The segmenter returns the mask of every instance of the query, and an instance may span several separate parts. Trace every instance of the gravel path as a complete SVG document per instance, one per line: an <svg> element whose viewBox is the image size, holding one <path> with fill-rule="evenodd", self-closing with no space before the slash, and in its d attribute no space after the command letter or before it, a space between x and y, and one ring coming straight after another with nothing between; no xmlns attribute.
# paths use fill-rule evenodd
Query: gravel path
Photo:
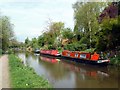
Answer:
<svg viewBox="0 0 120 90"><path fill-rule="evenodd" d="M8 59L8 55L4 55L0 57L0 83L1 81L0 85L0 89L3 88L10 88L9 74L9 66Z"/></svg>

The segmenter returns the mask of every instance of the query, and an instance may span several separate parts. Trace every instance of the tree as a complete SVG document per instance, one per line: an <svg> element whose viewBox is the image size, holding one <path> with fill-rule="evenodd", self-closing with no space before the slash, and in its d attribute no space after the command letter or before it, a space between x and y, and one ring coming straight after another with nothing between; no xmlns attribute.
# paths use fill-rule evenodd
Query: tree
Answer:
<svg viewBox="0 0 120 90"><path fill-rule="evenodd" d="M43 47L45 44L43 35L42 35L38 37L38 45L41 47Z"/></svg>
<svg viewBox="0 0 120 90"><path fill-rule="evenodd" d="M68 39L71 43L74 36L74 34L70 28L66 28L62 31L62 35L63 39Z"/></svg>
<svg viewBox="0 0 120 90"><path fill-rule="evenodd" d="M49 25L47 26L44 33L40 36L39 37L38 41L39 45L44 46L51 47L52 45L52 48L56 48L55 49L60 46L61 46L60 42L61 44L61 37L62 31L64 28L64 23L60 22L51 22L47 24Z"/></svg>
<svg viewBox="0 0 120 90"><path fill-rule="evenodd" d="M94 43L98 40L97 39L95 35L96 33L99 29L99 24L97 18L99 15L101 10L106 4L106 3L90 2L77 2L73 5L74 13L75 25L74 30L76 37L77 35L77 40L79 40L83 37L86 37L88 39L87 44L86 42L88 48L93 47L94 47L96 46L92 43Z"/></svg>
<svg viewBox="0 0 120 90"><path fill-rule="evenodd" d="M29 39L28 36L25 40L25 44L29 44Z"/></svg>
<svg viewBox="0 0 120 90"><path fill-rule="evenodd" d="M37 38L32 38L31 45L34 49L39 48L38 43L38 42Z"/></svg>
<svg viewBox="0 0 120 90"><path fill-rule="evenodd" d="M30 41L28 37L25 39L25 43L26 47L30 46Z"/></svg>
<svg viewBox="0 0 120 90"><path fill-rule="evenodd" d="M0 48L2 51L2 22L1 11L0 14Z"/></svg>
<svg viewBox="0 0 120 90"><path fill-rule="evenodd" d="M120 39L119 35L120 36L119 30L120 28L120 23L118 23L120 16L116 18L110 18L104 19L100 25L101 27L101 29L98 33L98 39L100 39L97 43L97 47L101 45L102 46L109 50L114 49L118 46L120 45L119 43L120 43L119 39ZM102 49L100 50L104 50L106 49ZM101 43L102 42L104 43Z"/></svg>
<svg viewBox="0 0 120 90"><path fill-rule="evenodd" d="M6 16L0 16L0 23L1 21L0 25L1 29L0 27L0 40L2 43L1 47L3 51L6 51L8 48L11 40L14 39L15 39L13 29L13 25L10 21L10 19Z"/></svg>
<svg viewBox="0 0 120 90"><path fill-rule="evenodd" d="M120 26L119 19L120 21L120 16L119 12L116 11L120 10L117 8L120 8L120 5L119 4L120 2L118 3L111 2L113 3L109 3L108 7L105 8L102 12L99 17L100 29L98 33L97 32L98 40L96 46L98 50L102 50L103 51L107 49L108 50L113 50L117 48L119 46L120 46L120 44L118 43L120 43L119 39L120 39L119 35L120 37L119 28L120 30ZM104 48L99 48L102 46Z"/></svg>

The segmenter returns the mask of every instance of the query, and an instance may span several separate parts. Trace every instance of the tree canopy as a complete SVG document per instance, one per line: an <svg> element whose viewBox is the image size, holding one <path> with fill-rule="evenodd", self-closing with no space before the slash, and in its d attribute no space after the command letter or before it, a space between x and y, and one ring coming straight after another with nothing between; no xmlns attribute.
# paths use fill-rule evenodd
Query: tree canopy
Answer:
<svg viewBox="0 0 120 90"><path fill-rule="evenodd" d="M15 38L13 28L14 26L10 21L9 17L0 15L0 44L1 42L0 49L3 49L1 50L5 51L9 48L10 44L11 41L15 40Z"/></svg>

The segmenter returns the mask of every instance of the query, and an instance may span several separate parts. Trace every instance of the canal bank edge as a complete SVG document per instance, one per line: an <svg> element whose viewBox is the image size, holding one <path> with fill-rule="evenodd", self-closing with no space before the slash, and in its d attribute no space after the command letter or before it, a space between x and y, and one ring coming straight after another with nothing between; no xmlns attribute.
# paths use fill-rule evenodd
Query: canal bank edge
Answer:
<svg viewBox="0 0 120 90"><path fill-rule="evenodd" d="M52 88L52 85L48 84L50 83L42 77L36 74L34 70L30 67L26 66L24 66L21 59L16 56L12 54L10 54L9 57L10 74L11 88Z"/></svg>

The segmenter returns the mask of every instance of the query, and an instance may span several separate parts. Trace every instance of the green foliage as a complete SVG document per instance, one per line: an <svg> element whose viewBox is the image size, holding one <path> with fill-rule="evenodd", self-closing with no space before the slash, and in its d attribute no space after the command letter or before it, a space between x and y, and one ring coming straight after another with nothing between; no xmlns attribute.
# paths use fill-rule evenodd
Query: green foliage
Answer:
<svg viewBox="0 0 120 90"><path fill-rule="evenodd" d="M48 49L51 50L52 49L56 49L54 45L48 45Z"/></svg>
<svg viewBox="0 0 120 90"><path fill-rule="evenodd" d="M90 2L76 2L73 6L74 11L74 15L75 23L74 31L77 37L77 41L78 39L79 41L78 36L80 36L80 42L88 45L86 46L89 47L95 47L95 45L94 45L97 41L96 33L98 32L99 28L99 26L97 18L99 15L101 11L101 7L102 9L105 5L106 7L106 3Z"/></svg>
<svg viewBox="0 0 120 90"><path fill-rule="evenodd" d="M79 42L81 44L87 44L88 41L89 43L89 39L85 37L82 37Z"/></svg>
<svg viewBox="0 0 120 90"><path fill-rule="evenodd" d="M30 42L29 38L27 37L25 40L25 43L27 46Z"/></svg>
<svg viewBox="0 0 120 90"><path fill-rule="evenodd" d="M114 57L110 58L110 64L111 64L115 65L120 66L120 56L116 56L118 57Z"/></svg>
<svg viewBox="0 0 120 90"><path fill-rule="evenodd" d="M103 51L118 48L120 45L120 31L119 33L120 25L120 16L118 16L115 18L107 18L107 17L103 19L101 24L99 23L98 22L98 18L101 13L101 11L111 3L105 2L81 2L77 1L74 5L73 3L74 15L74 19L75 23L74 30L72 30L69 28L65 28L63 22L52 22L48 23L48 25L42 35L39 36L38 39L33 38L30 42L27 38L25 41L25 43L26 43L34 48L38 48L37 47L44 49L57 49L62 46L64 40L66 40L64 45L64 49L70 50L73 51L77 50L82 51L86 50L86 52L92 52L93 49L88 49L90 48L94 48L98 51ZM120 8L119 6L118 8Z"/></svg>
<svg viewBox="0 0 120 90"><path fill-rule="evenodd" d="M43 79L44 78L36 74L34 70L31 68L27 66L24 66L22 63L21 58L20 60L17 56L13 55L9 55L9 59L10 73L11 87L14 88L51 88L51 86L47 80Z"/></svg>
<svg viewBox="0 0 120 90"><path fill-rule="evenodd" d="M0 49L0 55L2 55L2 49Z"/></svg>
<svg viewBox="0 0 120 90"><path fill-rule="evenodd" d="M95 48L90 48L92 49L87 49L82 52L88 52L93 53L95 50Z"/></svg>
<svg viewBox="0 0 120 90"><path fill-rule="evenodd" d="M112 30L112 27L117 24L118 24L118 18L106 18L108 19L104 19L101 24L101 28L104 30Z"/></svg>
<svg viewBox="0 0 120 90"><path fill-rule="evenodd" d="M60 52L58 53L62 53L62 49L63 48L59 47L56 49Z"/></svg>
<svg viewBox="0 0 120 90"><path fill-rule="evenodd" d="M8 49L8 54L13 54L15 52L11 49Z"/></svg>
<svg viewBox="0 0 120 90"><path fill-rule="evenodd" d="M72 51L82 51L87 49L86 44L79 44L77 41L76 43L66 44L68 45L64 46L64 49Z"/></svg>
<svg viewBox="0 0 120 90"><path fill-rule="evenodd" d="M117 39L120 39L119 35L120 36L119 30L120 28L120 24L118 22L119 17L116 18L110 18L104 19L102 23L100 24L101 30L98 32L97 36L98 40L96 46L97 50L101 51L105 51L106 49L111 50L115 49L116 47L120 45L120 43L119 45L120 41Z"/></svg>
<svg viewBox="0 0 120 90"><path fill-rule="evenodd" d="M10 21L10 19L6 16L1 16L0 14L0 43L3 43L1 44L0 44L0 48L2 48L4 52L5 51L8 49L8 48L10 44L10 41L15 38L14 35L13 29L13 25ZM3 42L1 42L1 41L2 41Z"/></svg>
<svg viewBox="0 0 120 90"><path fill-rule="evenodd" d="M27 42L29 41L29 44L27 43L25 44L28 44L28 45L33 47L34 48L39 47L37 48L46 49L55 49L60 46L61 46L61 40L62 36L61 38L62 31L64 30L64 23L60 22L50 22L50 23L47 27L45 33L44 31L42 35L37 38L39 39L33 38L32 41L30 41L27 39L24 41Z"/></svg>
<svg viewBox="0 0 120 90"><path fill-rule="evenodd" d="M72 39L74 34L70 28L65 28L62 32L63 39L64 38L66 38L70 40Z"/></svg>
<svg viewBox="0 0 120 90"><path fill-rule="evenodd" d="M64 46L65 51L66 50L75 51L75 49L73 45L74 44L68 44Z"/></svg>
<svg viewBox="0 0 120 90"><path fill-rule="evenodd" d="M43 37L42 35L38 37L38 45L41 47L43 47L45 43L44 40L44 35Z"/></svg>
<svg viewBox="0 0 120 90"><path fill-rule="evenodd" d="M33 49L39 48L38 41L38 39L37 38L33 38L31 44L32 48L35 48Z"/></svg>

